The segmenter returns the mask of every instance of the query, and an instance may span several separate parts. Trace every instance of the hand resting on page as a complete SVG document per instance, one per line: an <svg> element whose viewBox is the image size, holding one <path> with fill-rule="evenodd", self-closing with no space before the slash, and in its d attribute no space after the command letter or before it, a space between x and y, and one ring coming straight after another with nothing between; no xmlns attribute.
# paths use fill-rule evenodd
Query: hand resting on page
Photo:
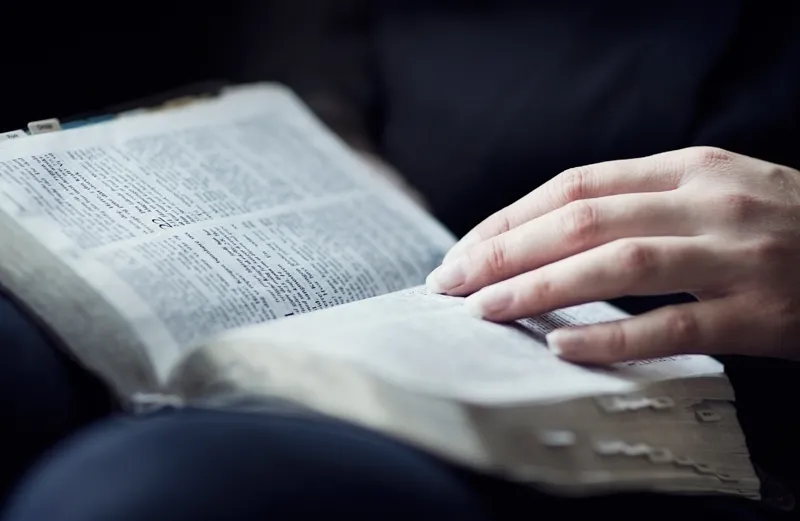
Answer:
<svg viewBox="0 0 800 521"><path fill-rule="evenodd" d="M739 354L800 360L800 171L714 148L696 147L630 160L613 161L567 170L513 204L492 215L464 236L427 280L432 290L452 295L469 295L465 302L478 316L491 321L508 321L582 303L626 296L689 292L700 301L660 309L618 322L559 330L547 337L553 352L574 362L605 363L686 353Z"/></svg>

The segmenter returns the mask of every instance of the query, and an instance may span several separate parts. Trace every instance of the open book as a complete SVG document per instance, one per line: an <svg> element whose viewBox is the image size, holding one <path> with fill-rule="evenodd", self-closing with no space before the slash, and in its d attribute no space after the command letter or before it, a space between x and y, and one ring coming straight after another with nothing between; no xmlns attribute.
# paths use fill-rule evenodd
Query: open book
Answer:
<svg viewBox="0 0 800 521"><path fill-rule="evenodd" d="M429 294L421 284L454 241L453 236L394 185L384 180L326 129L288 90L274 84L233 88L219 97L163 111L129 116L81 128L0 142L0 283L48 327L80 362L103 378L128 405L157 396L180 403L209 404L236 393L281 397L311 409L376 429L459 464L566 493L580 494L625 489L736 494L758 499L759 486L736 415L733 392L720 364L708 357L692 356L591 368L565 363L547 351L543 335L565 324L621 319L626 315L603 302L579 306L502 326L468 316L458 298Z"/></svg>

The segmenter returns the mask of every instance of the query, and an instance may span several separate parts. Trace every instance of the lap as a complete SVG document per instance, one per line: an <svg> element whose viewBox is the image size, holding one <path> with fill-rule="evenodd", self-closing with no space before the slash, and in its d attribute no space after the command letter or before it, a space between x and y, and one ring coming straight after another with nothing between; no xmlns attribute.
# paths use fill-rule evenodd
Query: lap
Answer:
<svg viewBox="0 0 800 521"><path fill-rule="evenodd" d="M5 521L22 521L48 519L61 521L113 519L117 521L233 519L239 520L328 518L335 519L461 519L465 520L516 519L609 515L620 521L630 519L701 519L764 520L772 516L753 501L725 498L683 498L643 494L584 499L561 499L537 493L531 489L457 469L408 446L360 428L320 417L291 414L186 409L158 413L141 418L121 417L102 422L67 441L36 468L13 498Z"/></svg>
<svg viewBox="0 0 800 521"><path fill-rule="evenodd" d="M0 412L5 435L0 450L0 505L7 489L33 460L51 445L81 425L108 412L110 408L110 396L103 386L53 346L52 342L26 316L17 305L0 292Z"/></svg>
<svg viewBox="0 0 800 521"><path fill-rule="evenodd" d="M560 499L454 468L409 447L364 430L327 419L227 411L184 410L140 418L120 417L109 419L63 441L29 473L10 502L8 521L93 519L137 520L226 519L301 518L322 513L329 517L353 519L391 518L530 519L552 511L560 516L594 515L604 510L618 519L666 518L764 520L772 515L750 501L714 498L678 498L656 495L629 495L583 500ZM0 510L7 488L49 447L87 423L105 415L112 409L110 395L103 385L58 350L15 304L0 293L0 404L6 436L0 450Z"/></svg>

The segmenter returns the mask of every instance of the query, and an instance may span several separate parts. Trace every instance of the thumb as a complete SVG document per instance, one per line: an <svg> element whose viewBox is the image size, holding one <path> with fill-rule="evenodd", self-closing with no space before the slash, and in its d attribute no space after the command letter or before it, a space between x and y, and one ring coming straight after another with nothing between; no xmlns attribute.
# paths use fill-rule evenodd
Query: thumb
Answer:
<svg viewBox="0 0 800 521"><path fill-rule="evenodd" d="M581 363L605 364L683 354L726 354L739 353L749 347L755 347L749 341L754 332L745 325L745 316L737 312L730 299L723 298L713 300L666 307L634 317L600 324L555 330L546 337L551 351L565 360Z"/></svg>

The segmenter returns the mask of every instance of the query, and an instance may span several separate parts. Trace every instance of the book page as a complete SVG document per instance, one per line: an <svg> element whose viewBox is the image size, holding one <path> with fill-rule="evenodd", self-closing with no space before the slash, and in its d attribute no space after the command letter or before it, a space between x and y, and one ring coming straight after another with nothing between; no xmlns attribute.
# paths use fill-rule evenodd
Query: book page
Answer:
<svg viewBox="0 0 800 521"><path fill-rule="evenodd" d="M274 85L238 89L221 98L163 112L123 118L109 123L17 140L0 148L0 220L16 234L14 250L0 255L2 281L59 333L69 332L64 339L91 366L108 356L107 338L95 337L91 325L99 321L130 325L124 344L143 351L161 380L177 360L206 337L233 328L317 310L402 289L422 282L454 241L452 236L406 197L374 175L372 170L328 131L287 91ZM91 321L70 315L75 306L89 306L90 299L103 303L92 305ZM102 371L124 378L130 367L109 368L104 362ZM72 275L47 276L57 263ZM68 278L72 281L55 296L50 289ZM42 265L31 272L25 259L34 259Z"/></svg>
<svg viewBox="0 0 800 521"><path fill-rule="evenodd" d="M731 493L758 498L759 482L750 463L744 436L737 421L733 391L720 363L707 356L681 356L613 365L605 368L581 366L562 361L547 350L543 335L557 327L622 319L629 316L606 303L595 303L568 308L508 325L494 324L468 315L461 299L431 294L422 286L310 314L225 333L197 350L177 366L169 381L172 389L194 406L217 406L246 397L278 398L377 430L457 463L568 494L607 493L623 490L705 493Z"/></svg>
<svg viewBox="0 0 800 521"><path fill-rule="evenodd" d="M463 299L431 294L422 286L406 290L351 304L309 316L229 332L212 342L209 349L245 349L248 362L269 364L272 350L286 346L349 362L378 377L415 392L473 403L486 404L563 400L606 393L625 393L649 383L702 376L718 376L723 374L722 365L708 356L685 356L620 364L605 368L581 366L566 362L551 354L544 343L544 334L564 325L618 320L628 315L606 303L594 303L558 311L510 325L497 324L471 317L462 305Z"/></svg>

